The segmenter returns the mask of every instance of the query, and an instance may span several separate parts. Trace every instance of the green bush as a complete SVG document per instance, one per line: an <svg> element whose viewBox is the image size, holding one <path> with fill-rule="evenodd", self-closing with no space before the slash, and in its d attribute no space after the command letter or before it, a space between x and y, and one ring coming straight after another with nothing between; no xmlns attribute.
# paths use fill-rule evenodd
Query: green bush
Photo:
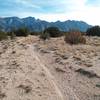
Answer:
<svg viewBox="0 0 100 100"><path fill-rule="evenodd" d="M79 44L80 43L85 44L86 42L85 36L84 38L81 33L82 32L76 31L71 31L67 33L65 37L65 41L68 43L73 44Z"/></svg>
<svg viewBox="0 0 100 100"><path fill-rule="evenodd" d="M4 39L7 39L8 37L6 33L1 31L0 32L0 41Z"/></svg>
<svg viewBox="0 0 100 100"><path fill-rule="evenodd" d="M14 30L14 34L17 36L25 36L25 37L29 35L30 32L29 31L26 27L21 27L23 28L20 28L16 30Z"/></svg>
<svg viewBox="0 0 100 100"><path fill-rule="evenodd" d="M44 32L45 33L47 33L51 36L49 37L58 37L62 35L60 31L57 27L49 27L45 29Z"/></svg>
<svg viewBox="0 0 100 100"><path fill-rule="evenodd" d="M86 33L88 34L86 35L93 36L100 36L100 26L96 26L89 28Z"/></svg>
<svg viewBox="0 0 100 100"><path fill-rule="evenodd" d="M7 32L7 34L11 39L15 39L16 36L14 32L13 31L11 32Z"/></svg>
<svg viewBox="0 0 100 100"><path fill-rule="evenodd" d="M50 38L50 34L46 32L42 32L40 36L41 39L45 40Z"/></svg>

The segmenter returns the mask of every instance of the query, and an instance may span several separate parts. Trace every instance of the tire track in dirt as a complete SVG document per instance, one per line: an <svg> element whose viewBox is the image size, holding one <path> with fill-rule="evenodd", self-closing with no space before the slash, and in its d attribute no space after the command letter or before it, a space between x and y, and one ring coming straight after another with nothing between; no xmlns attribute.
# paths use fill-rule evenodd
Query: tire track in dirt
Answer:
<svg viewBox="0 0 100 100"><path fill-rule="evenodd" d="M61 91L57 85L57 82L54 80L56 80L53 75L52 75L48 69L41 61L38 56L37 52L35 52L35 48L34 45L30 45L29 48L30 46L30 51L31 49L33 54L31 54L35 56L35 58L40 65L45 71L47 76L50 80L53 85L54 85L55 89L55 90L61 99L61 100L65 100L64 96ZM74 100L80 100L76 95L72 88L69 86L67 88L70 93L69 93L71 97L72 95L71 99ZM68 97L69 99L69 96Z"/></svg>
<svg viewBox="0 0 100 100"><path fill-rule="evenodd" d="M33 51L32 54L32 56L33 54L36 60L40 65L46 73L46 74L48 78L49 80L50 78L50 81L53 85L55 89L55 90L60 98L60 100L64 100L63 94L62 94L55 81L53 80L55 80L51 73L50 72L45 66L42 62L41 64L41 61L35 51L35 50L34 46L30 46L32 45L28 46L31 48L29 49ZM31 51L30 50L30 52L31 52Z"/></svg>

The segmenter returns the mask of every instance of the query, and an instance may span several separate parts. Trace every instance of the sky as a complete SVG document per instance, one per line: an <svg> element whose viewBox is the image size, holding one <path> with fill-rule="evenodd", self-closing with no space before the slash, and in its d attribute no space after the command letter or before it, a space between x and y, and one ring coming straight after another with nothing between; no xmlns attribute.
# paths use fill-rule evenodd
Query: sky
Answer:
<svg viewBox="0 0 100 100"><path fill-rule="evenodd" d="M30 16L44 20L49 21L49 22L53 21L53 22L58 20L62 21L69 20L76 20L81 21L79 20L87 22L88 24L95 25L100 25L100 0L0 0L0 17L9 17L16 16L22 18Z"/></svg>

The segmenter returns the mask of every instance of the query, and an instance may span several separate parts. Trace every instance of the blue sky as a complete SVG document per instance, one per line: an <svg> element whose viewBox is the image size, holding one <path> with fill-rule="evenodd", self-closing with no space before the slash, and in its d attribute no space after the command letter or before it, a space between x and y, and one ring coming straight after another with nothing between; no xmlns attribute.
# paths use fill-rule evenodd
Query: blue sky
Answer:
<svg viewBox="0 0 100 100"><path fill-rule="evenodd" d="M81 20L85 21L90 24L95 25L100 25L100 19L99 21L100 16L99 11L100 13L100 0L0 0L0 17L17 16L22 18L23 17L33 16L34 17L49 21L55 21L59 20L64 21L69 19L72 20Z"/></svg>

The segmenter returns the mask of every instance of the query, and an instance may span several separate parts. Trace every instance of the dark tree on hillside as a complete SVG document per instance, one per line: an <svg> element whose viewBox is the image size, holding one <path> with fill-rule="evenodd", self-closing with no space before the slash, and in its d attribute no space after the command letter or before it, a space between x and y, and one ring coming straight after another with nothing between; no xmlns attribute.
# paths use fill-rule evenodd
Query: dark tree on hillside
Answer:
<svg viewBox="0 0 100 100"><path fill-rule="evenodd" d="M14 30L15 35L18 36L28 36L29 32L29 30L25 27L21 27L23 28L20 28L16 30Z"/></svg>
<svg viewBox="0 0 100 100"><path fill-rule="evenodd" d="M100 36L100 26L95 26L93 27L88 29L86 33L88 34L86 35L93 36Z"/></svg>
<svg viewBox="0 0 100 100"><path fill-rule="evenodd" d="M44 32L44 33L48 33L50 36L51 37L57 37L61 36L61 34L60 30L56 27L49 27L45 29Z"/></svg>

